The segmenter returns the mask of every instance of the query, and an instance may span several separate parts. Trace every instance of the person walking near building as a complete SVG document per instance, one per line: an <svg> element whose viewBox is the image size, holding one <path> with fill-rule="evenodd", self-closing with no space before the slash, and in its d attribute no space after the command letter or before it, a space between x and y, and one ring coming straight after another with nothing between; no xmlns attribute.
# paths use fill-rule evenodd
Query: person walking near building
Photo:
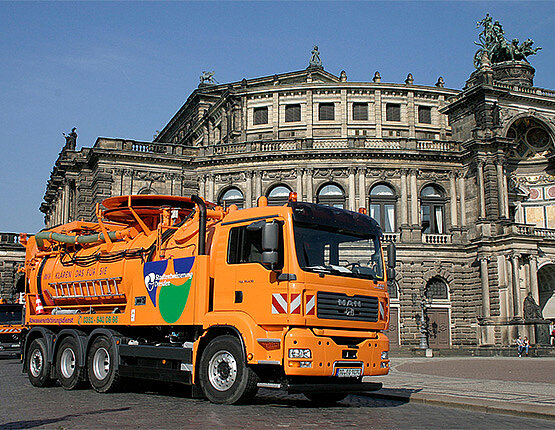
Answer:
<svg viewBox="0 0 555 430"><path fill-rule="evenodd" d="M522 357L522 353L524 348L524 342L521 336L518 336L517 340L516 341L518 356L518 357Z"/></svg>
<svg viewBox="0 0 555 430"><path fill-rule="evenodd" d="M523 344L523 351L526 355L527 357L529 354L529 349L530 343L528 338L526 337L524 337Z"/></svg>

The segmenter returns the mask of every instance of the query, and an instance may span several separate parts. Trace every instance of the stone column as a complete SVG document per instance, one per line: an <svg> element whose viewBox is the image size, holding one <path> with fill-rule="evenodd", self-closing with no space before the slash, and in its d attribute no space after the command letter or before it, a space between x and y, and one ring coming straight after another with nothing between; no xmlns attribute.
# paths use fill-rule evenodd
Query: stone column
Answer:
<svg viewBox="0 0 555 430"><path fill-rule="evenodd" d="M253 205L252 186L252 182L253 172L249 170L249 171L246 172L246 188L245 207L250 209Z"/></svg>
<svg viewBox="0 0 555 430"><path fill-rule="evenodd" d="M465 173L461 172L458 179L459 190L460 202L460 216L461 226L464 227L466 226L466 212L465 189L465 179L464 174Z"/></svg>
<svg viewBox="0 0 555 430"><path fill-rule="evenodd" d="M482 314L484 318L490 318L491 315L489 282L488 261L488 257L480 257L480 273L481 279L482 301Z"/></svg>
<svg viewBox="0 0 555 430"><path fill-rule="evenodd" d="M204 198L208 198L206 196L206 192L205 179L204 175L200 175L198 179L199 187L199 195Z"/></svg>
<svg viewBox="0 0 555 430"><path fill-rule="evenodd" d="M228 110L227 105L226 105L221 108L221 130L220 137L221 143L223 143L227 142L228 130Z"/></svg>
<svg viewBox="0 0 555 430"><path fill-rule="evenodd" d="M414 92L409 90L408 94L406 110L407 108L407 116L409 128L409 138L415 138L415 113Z"/></svg>
<svg viewBox="0 0 555 430"><path fill-rule="evenodd" d="M272 116L273 132L274 139L279 139L279 122L280 124L279 117L279 92L277 91L276 90L273 94Z"/></svg>
<svg viewBox="0 0 555 430"><path fill-rule="evenodd" d="M410 222L412 225L414 227L419 225L418 208L418 202L417 179L417 173L418 173L416 169L410 169L410 185L411 207L411 212L410 210L411 217Z"/></svg>
<svg viewBox="0 0 555 430"><path fill-rule="evenodd" d="M209 174L208 177L208 191L207 189L208 199L210 201L214 201L215 183L215 178L214 174Z"/></svg>
<svg viewBox="0 0 555 430"><path fill-rule="evenodd" d="M509 197L508 185L506 169L505 168L505 164L503 164L503 180L504 208L507 219L509 216Z"/></svg>
<svg viewBox="0 0 555 430"><path fill-rule="evenodd" d="M312 168L308 168L305 172L306 172L306 201L309 202L313 202L313 170Z"/></svg>
<svg viewBox="0 0 555 430"><path fill-rule="evenodd" d="M359 179L359 207L365 208L368 209L366 191L366 167L361 167L358 169Z"/></svg>
<svg viewBox="0 0 555 430"><path fill-rule="evenodd" d="M356 204L355 197L356 193L355 186L355 169L353 168L349 168L349 176L348 180L349 188L348 192L349 198L349 209L352 211L356 211Z"/></svg>
<svg viewBox="0 0 555 430"><path fill-rule="evenodd" d="M245 94L241 98L241 139L242 141L246 141L247 131L248 125L247 98Z"/></svg>
<svg viewBox="0 0 555 430"><path fill-rule="evenodd" d="M254 172L255 178L255 200L257 201L260 196L262 196L262 172L258 171Z"/></svg>
<svg viewBox="0 0 555 430"><path fill-rule="evenodd" d="M517 318L521 317L521 306L522 308L520 293L520 280L519 269L520 265L519 258L520 256L517 254L513 254L511 257L512 261L512 265L513 273L512 278L513 282L512 287L513 285L513 309L514 317Z"/></svg>
<svg viewBox="0 0 555 430"><path fill-rule="evenodd" d="M312 90L307 90L306 97L305 117L306 121L306 138L313 138L313 97Z"/></svg>
<svg viewBox="0 0 555 430"><path fill-rule="evenodd" d="M504 178L504 174L503 165L501 160L497 160L496 164L497 178L498 193L498 197L499 217L502 218L506 218L507 214L505 210L505 195Z"/></svg>
<svg viewBox="0 0 555 430"><path fill-rule="evenodd" d="M507 319L511 320L514 316L514 275L513 266L510 255L508 255L505 261L506 265L507 281L507 301L506 305L507 309Z"/></svg>
<svg viewBox="0 0 555 430"><path fill-rule="evenodd" d="M478 192L479 199L480 213L480 219L485 219L486 217L485 189L484 174L484 170L485 160L478 160L477 170Z"/></svg>
<svg viewBox="0 0 555 430"><path fill-rule="evenodd" d="M482 326L481 341L482 345L494 344L494 338L493 327L488 324L491 317L490 295L489 282L488 261L488 257L479 257L480 263L481 289L482 291L482 316L484 320Z"/></svg>
<svg viewBox="0 0 555 430"><path fill-rule="evenodd" d="M382 137L382 109L381 94L381 90L376 90L375 93L375 102L374 106L375 110L376 134L377 139Z"/></svg>
<svg viewBox="0 0 555 430"><path fill-rule="evenodd" d="M303 200L303 186L302 188L303 179L302 175L303 175L302 169L298 168L299 169L296 169L296 191L298 198L299 202Z"/></svg>
<svg viewBox="0 0 555 430"><path fill-rule="evenodd" d="M347 95L347 91L346 89L342 89L340 94L341 98L340 110L341 128L341 137L343 138L347 138L347 132L348 114Z"/></svg>
<svg viewBox="0 0 555 430"><path fill-rule="evenodd" d="M529 280L530 290L535 301L539 304L539 294L538 279L537 272L538 274L537 260L537 256L531 255L529 262L530 267L529 274L530 278Z"/></svg>
<svg viewBox="0 0 555 430"><path fill-rule="evenodd" d="M401 187L400 210L400 216L401 226L408 226L408 204L407 181L407 177L408 169L400 169L401 179Z"/></svg>
<svg viewBox="0 0 555 430"><path fill-rule="evenodd" d="M454 172L450 172L449 179L450 177L450 201L451 223L452 227L458 226L457 207L457 202L456 179L456 172L452 171Z"/></svg>
<svg viewBox="0 0 555 430"><path fill-rule="evenodd" d="M69 184L67 181L64 183L63 198L63 218L62 222L65 223L69 222Z"/></svg>

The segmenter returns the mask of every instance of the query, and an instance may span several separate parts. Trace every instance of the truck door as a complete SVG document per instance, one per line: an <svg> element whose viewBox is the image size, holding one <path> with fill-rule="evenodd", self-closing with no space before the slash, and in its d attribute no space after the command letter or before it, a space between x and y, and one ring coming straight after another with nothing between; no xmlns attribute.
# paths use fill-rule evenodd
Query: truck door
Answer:
<svg viewBox="0 0 555 430"><path fill-rule="evenodd" d="M259 221L237 225L230 228L228 238L228 246L226 262L216 269L232 284L231 292L229 286L221 286L216 274L214 299L215 305L215 310L231 309L249 314L258 324L279 323L284 323L287 317L287 297L288 281L278 281L279 272L286 271L287 265L284 261L283 228L280 224L279 248L278 253L279 257L276 270L272 270L262 263L262 232ZM228 292L218 297L218 289L219 285ZM275 321L276 316L284 321Z"/></svg>

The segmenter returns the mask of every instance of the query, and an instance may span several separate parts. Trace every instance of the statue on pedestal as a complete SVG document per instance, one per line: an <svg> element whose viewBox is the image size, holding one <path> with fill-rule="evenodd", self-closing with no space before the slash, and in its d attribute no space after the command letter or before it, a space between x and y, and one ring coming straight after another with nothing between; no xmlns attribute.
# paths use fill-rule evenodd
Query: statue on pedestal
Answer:
<svg viewBox="0 0 555 430"><path fill-rule="evenodd" d="M63 133L62 133L66 141L64 148L65 149L71 150L75 150L76 146L77 135L75 126L74 126L69 134Z"/></svg>

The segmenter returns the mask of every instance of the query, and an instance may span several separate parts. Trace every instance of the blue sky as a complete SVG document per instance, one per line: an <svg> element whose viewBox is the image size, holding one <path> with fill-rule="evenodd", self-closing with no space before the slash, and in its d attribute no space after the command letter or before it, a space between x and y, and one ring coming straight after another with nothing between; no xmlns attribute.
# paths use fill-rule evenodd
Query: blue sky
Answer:
<svg viewBox="0 0 555 430"><path fill-rule="evenodd" d="M303 69L307 66L312 45L319 45L324 68L335 75L345 69L350 81L370 81L376 69L380 71L383 82L403 82L409 72L413 73L416 84L433 85L441 74L447 87L460 89L473 69L472 60L479 31L475 24L488 12L503 25L507 38L532 39L544 49L530 61L536 69L535 86L555 89L555 2L396 2L382 1L376 2L0 2L0 143L1 147L0 168L0 231L34 232L43 227L43 218L39 210L51 169L64 142L62 134L75 126L78 130L78 147L92 146L98 136L151 140L155 131L162 128L196 87L202 70L214 70L216 80L221 83Z"/></svg>

